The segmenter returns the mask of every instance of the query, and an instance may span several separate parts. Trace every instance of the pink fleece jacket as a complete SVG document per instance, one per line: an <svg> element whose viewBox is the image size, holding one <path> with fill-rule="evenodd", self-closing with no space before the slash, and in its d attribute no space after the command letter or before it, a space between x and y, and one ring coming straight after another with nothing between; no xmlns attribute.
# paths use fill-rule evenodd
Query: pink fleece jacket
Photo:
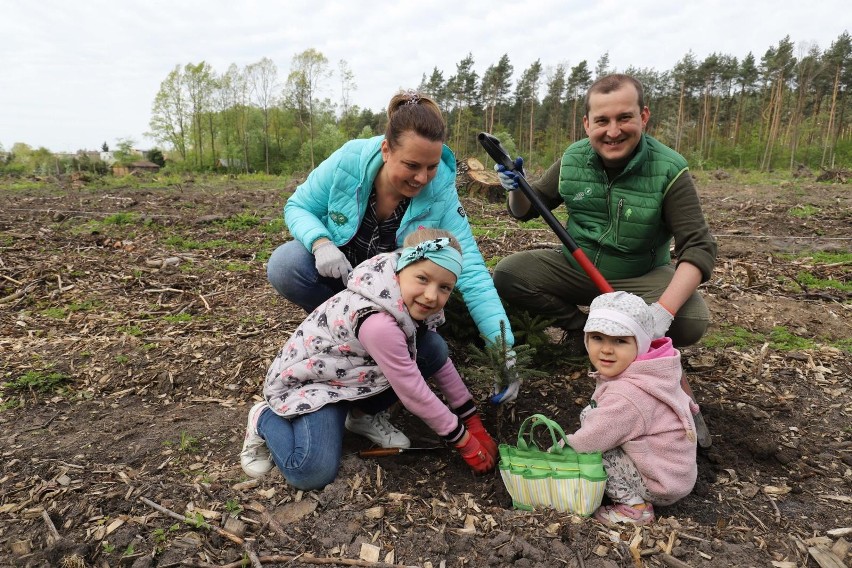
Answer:
<svg viewBox="0 0 852 568"><path fill-rule="evenodd" d="M572 448L580 452L606 451L620 446L633 461L654 498L653 503L661 505L671 504L689 494L693 488L697 477L695 425L692 415L697 408L679 385L682 372L680 354L673 346L669 337L652 341L649 352L639 357L620 375L608 379L596 372L589 374L598 381L590 409L586 414L579 430L565 437Z"/></svg>

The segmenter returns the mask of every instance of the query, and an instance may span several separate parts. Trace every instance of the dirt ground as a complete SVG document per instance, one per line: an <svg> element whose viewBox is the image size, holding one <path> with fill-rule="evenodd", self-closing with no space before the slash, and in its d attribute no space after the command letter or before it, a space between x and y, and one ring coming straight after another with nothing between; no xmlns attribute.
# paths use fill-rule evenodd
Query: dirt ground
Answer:
<svg viewBox="0 0 852 568"><path fill-rule="evenodd" d="M276 295L266 281L262 255L284 240L280 230L269 230L268 221L278 217L288 191L285 185L234 180L197 180L155 189L96 189L59 180L51 190L0 190L0 543L0 566L54 567L316 565L495 566L597 568L629 566L756 567L852 566L852 411L850 292L814 284L804 275L851 284L850 262L821 261L816 252L850 252L852 213L850 187L805 179L773 185L736 185L704 176L698 180L703 205L721 252L713 278L701 288L713 312L712 328L702 343L682 350L687 371L713 437L712 448L698 452L699 479L693 493L674 506L658 509L654 526L613 530L588 519L547 511L515 511L497 473L475 478L455 454L445 449L374 459L357 457L368 441L348 434L339 479L322 491L300 492L289 488L277 471L261 481L247 481L238 464L246 411L257 398L267 365L304 315ZM488 429L502 442L514 443L521 420L540 411L572 430L593 389L582 361L564 360L547 377L526 383L517 402L501 410L484 403L489 385L474 385ZM499 205L465 197L467 213L487 226L479 240L485 258L557 242L547 230L520 228ZM419 447L434 444L434 435L405 411L396 420ZM56 387L43 388L51 376Z"/></svg>

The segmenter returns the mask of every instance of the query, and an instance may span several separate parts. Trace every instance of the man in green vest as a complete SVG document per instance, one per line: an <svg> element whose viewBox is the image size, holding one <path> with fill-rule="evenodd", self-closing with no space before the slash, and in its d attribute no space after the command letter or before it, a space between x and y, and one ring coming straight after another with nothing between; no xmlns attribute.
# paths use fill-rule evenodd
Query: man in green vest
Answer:
<svg viewBox="0 0 852 568"><path fill-rule="evenodd" d="M695 343L703 336L709 323L709 310L696 288L711 277L718 248L706 222L686 160L681 155L643 132L651 115L645 103L641 83L629 75L613 74L596 79L586 94L583 121L587 137L569 146L562 156L531 187L551 210L564 203L568 212L567 231L615 290L622 290L641 296L653 309L656 338L668 334L677 348ZM492 274L498 293L510 306L552 320L570 335L580 339L587 314L578 306L588 306L600 292L565 248L518 251L500 261ZM495 167L508 196L508 210L512 216L523 221L539 216L532 204L518 188L517 172ZM712 442L699 412L695 419L701 447L708 447ZM669 249L673 239L675 264ZM684 378L684 391L693 396ZM520 170L521 157L515 161Z"/></svg>

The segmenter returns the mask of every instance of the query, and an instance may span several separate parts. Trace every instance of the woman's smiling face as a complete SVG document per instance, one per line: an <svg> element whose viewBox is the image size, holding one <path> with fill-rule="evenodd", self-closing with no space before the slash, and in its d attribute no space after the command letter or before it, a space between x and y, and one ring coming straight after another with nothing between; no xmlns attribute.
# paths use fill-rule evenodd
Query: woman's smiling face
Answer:
<svg viewBox="0 0 852 568"><path fill-rule="evenodd" d="M431 141L409 130L401 135L396 146L392 148L387 139L382 141L381 150L384 164L379 175L391 190L402 197L413 198L436 176L443 149L442 141Z"/></svg>

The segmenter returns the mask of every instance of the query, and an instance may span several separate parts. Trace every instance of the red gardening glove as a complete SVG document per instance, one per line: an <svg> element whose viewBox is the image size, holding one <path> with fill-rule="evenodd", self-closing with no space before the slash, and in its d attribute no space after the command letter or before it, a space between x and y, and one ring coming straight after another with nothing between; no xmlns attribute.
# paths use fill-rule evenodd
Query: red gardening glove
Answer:
<svg viewBox="0 0 852 568"><path fill-rule="evenodd" d="M474 414L463 421L468 432L478 440L480 444L492 458L496 462L498 459L498 445L485 429L480 417L478 414Z"/></svg>
<svg viewBox="0 0 852 568"><path fill-rule="evenodd" d="M460 455L467 463L470 468L477 474L483 474L493 469L495 465L495 460L482 446L476 436L471 435L467 432L467 442L455 446Z"/></svg>

